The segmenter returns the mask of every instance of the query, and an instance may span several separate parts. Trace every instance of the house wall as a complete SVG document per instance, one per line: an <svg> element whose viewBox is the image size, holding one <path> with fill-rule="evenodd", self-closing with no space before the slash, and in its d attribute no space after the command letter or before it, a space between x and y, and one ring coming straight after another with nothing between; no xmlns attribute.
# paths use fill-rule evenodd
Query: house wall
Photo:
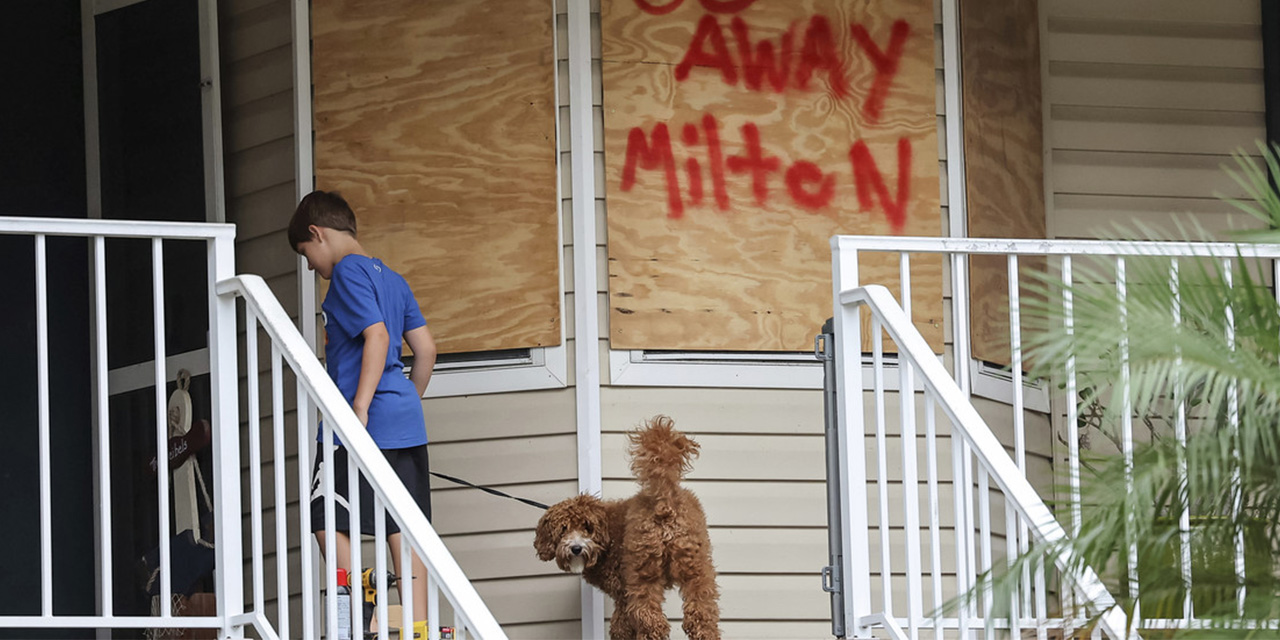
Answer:
<svg viewBox="0 0 1280 640"><path fill-rule="evenodd" d="M1257 227L1257 223L1218 198L1219 193L1238 197L1240 190L1220 168L1237 148L1258 156L1255 141L1265 138L1263 64L1259 3L1253 0L1228 0L1206 3L1195 0L1041 0L1047 167L1048 234L1054 238L1090 238L1102 236L1114 222L1151 224L1164 237L1182 236L1173 226L1173 215L1181 213L1221 237L1230 229Z"/></svg>
<svg viewBox="0 0 1280 640"><path fill-rule="evenodd" d="M1045 80L1048 226L1051 237L1096 237L1110 220L1142 221L1171 234L1171 212L1184 211L1216 233L1254 224L1214 195L1239 193L1220 168L1235 147L1249 148L1263 133L1261 46L1255 0L1231 0L1210 4L1192 0L1044 0L1041 4ZM703 443L703 453L689 482L707 506L720 573L727 637L827 636L827 597L818 587L818 568L826 563L820 395L815 391L613 386L606 382L602 402L605 497L622 497L634 489L625 465L623 431L655 413L669 414ZM263 275L287 309L298 308L297 258L285 248L284 227L295 202L290 0L219 0L227 180L227 218L238 226L238 271ZM554 501L578 490L574 388L556 390L433 399L425 402L437 469L543 501ZM577 637L579 628L579 582L534 559L530 542L537 511L523 505L437 483L436 513L441 533L513 637ZM1051 439L1042 419L1030 423L1033 476L1047 478ZM591 250L602 265L607 258L603 170L597 172L599 238ZM977 401L1003 439L1009 440L1007 410L995 403ZM572 244L564 233L565 309L573 309ZM946 129L939 55L937 115L941 142ZM594 101L597 131L602 127L597 63ZM943 212L946 229L945 150L940 148ZM595 290L604 310L608 288L603 272ZM557 56L562 88L568 84L563 52ZM567 95L561 90L561 123L567 128ZM596 165L602 168L603 140L597 134ZM564 2L557 7L557 24L564 33ZM564 199L565 230L570 229L568 198ZM292 478L299 460L285 459ZM894 507L889 524L897 524L902 512ZM600 341L601 361L606 361L607 340Z"/></svg>
<svg viewBox="0 0 1280 640"><path fill-rule="evenodd" d="M1256 142L1265 139L1262 35L1259 4L1251 0L1228 0L1208 4L1191 0L1040 0L1045 133L1047 235L1052 238L1133 237L1138 224L1160 239L1201 239L1197 224L1214 239L1229 240L1231 231L1264 226L1219 197L1244 195L1222 167L1232 164L1231 153L1241 150L1256 159L1259 155ZM1067 431L1063 406L1053 412L1059 444L1076 435ZM1128 231L1117 231L1117 224L1126 225Z"/></svg>
<svg viewBox="0 0 1280 640"><path fill-rule="evenodd" d="M830 634L829 598L820 588L819 571L827 562L822 406L821 392L811 390L706 389L610 386L606 380L602 395L604 495L608 498L627 496L634 490L626 466L623 432L659 412L671 416L703 444L703 455L689 481L707 508L719 571L725 632L728 637L820 637ZM293 256L284 250L284 227L294 202L289 3L284 0L225 0L221 2L223 82L229 220L238 224L238 270L263 274L288 310L298 308ZM570 389L430 399L425 402L434 469L544 502L554 502L578 491L575 391ZM580 635L580 581L536 560L531 544L538 511L524 505L436 481L433 490L435 520L444 539L508 632L515 638L568 638ZM596 131L597 242L591 249L602 266L608 257L606 248L598 3L593 3L593 109ZM572 225L567 172L562 172L565 309L574 309ZM939 171L945 177L945 124L941 63L941 23L935 24ZM568 130L568 67L564 44L557 53L561 129ZM601 362L607 361L607 282L602 268L594 294L600 298ZM560 43L567 35L566 3L555 6ZM947 213L945 178L940 186L944 233ZM562 166L568 167L568 136L561 137ZM569 353L573 348L572 314L566 314ZM297 539L290 539L291 566L297 567ZM297 459L286 459L289 476L295 478ZM668 613L679 617L678 600L673 596ZM291 585L296 619L298 585ZM290 496L289 513L296 514L296 496ZM269 540L265 563L275 562ZM267 590L273 592L274 576L267 574ZM297 450L291 434L288 449Z"/></svg>

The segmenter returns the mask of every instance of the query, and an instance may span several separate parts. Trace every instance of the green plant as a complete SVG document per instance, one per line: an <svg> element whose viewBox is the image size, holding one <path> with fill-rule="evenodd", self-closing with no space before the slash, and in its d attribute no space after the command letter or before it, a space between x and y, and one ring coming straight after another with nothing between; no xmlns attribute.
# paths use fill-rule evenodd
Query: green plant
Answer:
<svg viewBox="0 0 1280 640"><path fill-rule="evenodd" d="M1261 274L1271 273L1271 266L1243 257L1244 250L1233 260L1185 260L1180 263L1178 287L1169 286L1170 259L1151 256L1127 260L1127 298L1121 303L1112 274L1105 267L1079 268L1070 288L1074 300L1073 333L1063 329L1062 289L1068 285L1047 274L1025 312L1038 327L1029 334L1028 353L1036 364L1033 374L1060 378L1070 358L1081 372L1080 427L1114 442L1115 452L1088 452L1082 466L1082 533L1059 544L1034 546L1003 574L986 576L967 598L992 588L994 603L1007 602L1023 565L1041 566L1047 558L1066 554L1072 572L1086 566L1097 570L1133 623L1137 610L1144 617L1180 618L1185 594L1181 558L1184 530L1178 522L1185 509L1191 516L1192 597L1196 616L1214 627L1175 635L1280 637L1280 632L1266 628L1280 624L1280 385L1280 306ZM1280 162L1276 150L1259 144L1263 167L1240 151L1228 171L1249 197L1229 202L1266 223L1270 229L1241 236L1245 241L1280 241ZM1146 427L1135 429L1131 457L1123 456L1123 425L1135 422ZM1243 551L1243 576L1234 562L1237 549ZM1131 593L1131 566L1140 589ZM1242 583L1246 598L1236 599Z"/></svg>

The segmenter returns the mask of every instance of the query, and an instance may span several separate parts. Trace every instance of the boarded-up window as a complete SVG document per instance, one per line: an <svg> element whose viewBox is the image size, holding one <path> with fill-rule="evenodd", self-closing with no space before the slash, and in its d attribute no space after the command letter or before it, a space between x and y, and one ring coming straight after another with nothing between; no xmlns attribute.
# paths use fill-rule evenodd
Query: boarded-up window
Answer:
<svg viewBox="0 0 1280 640"><path fill-rule="evenodd" d="M963 0L960 4L963 81L966 190L969 236L987 238L1045 238L1042 124L1038 19L1036 0ZM972 351L974 358L1004 365L1012 363L1007 259L1003 256L973 256L970 281ZM1025 300L1037 294L1027 287L1035 282L1028 274L1046 271L1046 260L1031 256L1020 261L1020 297Z"/></svg>
<svg viewBox="0 0 1280 640"><path fill-rule="evenodd" d="M444 353L548 346L560 343L559 245L554 136L554 61L551 6L544 0L468 0L461 2L315 0L312 13L316 175L318 188L340 190L357 212L363 246L406 276Z"/></svg>
<svg viewBox="0 0 1280 640"><path fill-rule="evenodd" d="M932 4L929 0L664 0L614 0L602 4L602 22L611 346L616 349L807 351L823 320L831 315L830 235L841 234L940 235L940 222ZM941 259L913 259L912 307L917 326L940 350L942 317ZM862 280L897 287L897 255L881 255L861 261Z"/></svg>

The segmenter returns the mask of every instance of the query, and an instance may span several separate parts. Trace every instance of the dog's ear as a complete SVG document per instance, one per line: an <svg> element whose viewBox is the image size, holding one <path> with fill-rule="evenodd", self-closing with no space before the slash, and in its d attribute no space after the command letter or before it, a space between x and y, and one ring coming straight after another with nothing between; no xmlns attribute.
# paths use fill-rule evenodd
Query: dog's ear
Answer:
<svg viewBox="0 0 1280 640"><path fill-rule="evenodd" d="M603 508L592 509L589 515L588 519L593 530L590 534L591 538L600 546L605 548L609 547L611 542L609 522L606 512Z"/></svg>
<svg viewBox="0 0 1280 640"><path fill-rule="evenodd" d="M553 534L552 514L549 512L541 517L536 528L535 539L533 545L539 559L543 561L551 561L555 556L555 547L556 541L552 538Z"/></svg>

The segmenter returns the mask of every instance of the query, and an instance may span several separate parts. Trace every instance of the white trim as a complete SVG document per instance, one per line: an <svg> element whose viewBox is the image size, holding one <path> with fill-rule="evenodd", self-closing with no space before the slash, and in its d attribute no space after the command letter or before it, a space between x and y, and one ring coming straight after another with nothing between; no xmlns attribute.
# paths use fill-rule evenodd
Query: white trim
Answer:
<svg viewBox="0 0 1280 640"><path fill-rule="evenodd" d="M529 358L482 360L454 365L446 363L437 364L423 398L433 398L563 388L567 386L567 348L562 344L557 346L531 349Z"/></svg>
<svg viewBox="0 0 1280 640"><path fill-rule="evenodd" d="M1014 406L1013 381L1012 373L982 361L970 360L970 367L972 386L971 395L986 398ZM1023 409L1047 414L1050 410L1050 396L1048 386L1044 380L1023 377L1022 383L1023 393Z"/></svg>
<svg viewBox="0 0 1280 640"><path fill-rule="evenodd" d="M223 138L220 83L220 64L218 32L217 4L215 0L199 0L198 30L200 47L202 128L205 187L206 222L222 223L226 221L223 152Z"/></svg>
<svg viewBox="0 0 1280 640"><path fill-rule="evenodd" d="M967 180L965 163L962 67L958 0L942 0L945 129L946 135L948 193L948 236L955 238L968 237L967 218ZM970 393L973 383L966 365L972 358L971 347L969 267L967 256L960 256L952 259L950 266L952 270L952 327L955 335L966 336L954 345L954 374L959 387L966 394Z"/></svg>
<svg viewBox="0 0 1280 640"><path fill-rule="evenodd" d="M580 492L598 494L602 492L600 368L599 342L600 328L598 319L595 205L595 148L593 114L591 6L589 0L569 0L567 7L569 87L571 183L572 192L574 265L576 418L578 439L578 484ZM602 592L583 583L581 587L581 638L604 638L604 605Z"/></svg>
<svg viewBox="0 0 1280 640"><path fill-rule="evenodd" d="M314 153L312 131L310 12L309 0L292 0L291 6L294 112L295 197L296 202L312 191L314 184ZM315 277L308 268L305 257L298 255L295 267L299 291L298 325L305 341L316 352L317 343L316 320L316 288Z"/></svg>
<svg viewBox="0 0 1280 640"><path fill-rule="evenodd" d="M141 389L154 387L156 379L154 361L147 361L114 369L108 371L108 395L113 396ZM165 358L166 382L173 382L176 378L179 370L184 369L193 377L209 374L209 349L205 347L183 353L170 355Z"/></svg>
<svg viewBox="0 0 1280 640"><path fill-rule="evenodd" d="M622 386L772 388L785 389L819 389L823 388L824 374L822 363L811 354L791 353L783 354L749 353L656 352L640 350L609 350L611 384ZM815 328L815 336L821 331Z"/></svg>

